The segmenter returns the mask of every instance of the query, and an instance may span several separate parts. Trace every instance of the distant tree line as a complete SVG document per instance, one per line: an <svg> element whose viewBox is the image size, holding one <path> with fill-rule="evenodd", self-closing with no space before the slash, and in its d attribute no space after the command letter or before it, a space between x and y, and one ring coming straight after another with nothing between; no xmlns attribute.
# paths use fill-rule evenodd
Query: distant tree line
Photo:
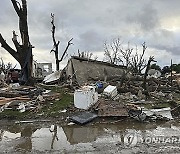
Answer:
<svg viewBox="0 0 180 154"><path fill-rule="evenodd" d="M105 61L106 61L113 64L121 64L127 67L132 73L137 74L141 74L144 69L147 73L149 69L154 69L158 70L163 74L170 73L171 71L171 70L176 72L179 73L180 73L180 64L172 64L172 66L165 66L162 68L158 65L155 63L151 64L151 62L156 62L153 56L150 56L148 62L144 57L144 56L146 52L147 46L145 42L142 43L142 51L140 52L138 52L137 46L135 49L130 47L128 42L128 46L125 50L122 45L123 44L120 38L116 38L112 40L112 42L107 43L106 41L104 44L104 51ZM149 61L149 65L148 63Z"/></svg>
<svg viewBox="0 0 180 154"><path fill-rule="evenodd" d="M161 70L161 67L160 66L156 64L152 64L151 67L151 69L155 69L158 70L163 74L170 73L172 68L172 71L175 71L176 73L180 73L180 63L178 64L172 64L172 66L164 66Z"/></svg>

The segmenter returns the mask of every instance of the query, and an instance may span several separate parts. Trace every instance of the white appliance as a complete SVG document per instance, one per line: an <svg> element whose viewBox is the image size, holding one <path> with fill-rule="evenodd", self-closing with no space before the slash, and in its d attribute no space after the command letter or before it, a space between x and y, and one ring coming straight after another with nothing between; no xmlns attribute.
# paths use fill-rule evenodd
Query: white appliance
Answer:
<svg viewBox="0 0 180 154"><path fill-rule="evenodd" d="M74 98L74 105L76 108L83 109L88 109L91 105L95 104L98 100L98 94L95 90L95 87L91 86L85 86L80 89L76 90L75 89Z"/></svg>
<svg viewBox="0 0 180 154"><path fill-rule="evenodd" d="M103 94L104 94L112 98L114 98L117 94L117 88L118 87L109 85L104 89Z"/></svg>

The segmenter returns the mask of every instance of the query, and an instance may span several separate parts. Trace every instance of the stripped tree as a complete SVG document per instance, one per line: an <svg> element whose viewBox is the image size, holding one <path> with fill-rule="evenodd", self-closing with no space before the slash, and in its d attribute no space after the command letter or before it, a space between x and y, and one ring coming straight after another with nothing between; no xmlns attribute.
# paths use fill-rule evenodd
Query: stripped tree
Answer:
<svg viewBox="0 0 180 154"><path fill-rule="evenodd" d="M156 61L155 61L153 56L150 56L148 62L146 66L146 70L145 70L143 82L143 88L146 95L146 97L150 95L149 94L147 86L147 80L148 72L150 68L151 64L151 62L158 62Z"/></svg>
<svg viewBox="0 0 180 154"><path fill-rule="evenodd" d="M21 79L21 83L26 84L31 84L32 82L32 46L29 40L28 28L27 17L27 4L26 0L21 0L21 3L15 0L11 0L11 1L16 12L19 18L19 29L21 38L21 42L18 42L17 37L18 36L14 30L12 40L14 44L16 49L11 48L1 34L0 32L0 40L1 46L13 56L19 63L21 67L22 71L20 81Z"/></svg>
<svg viewBox="0 0 180 154"><path fill-rule="evenodd" d="M51 17L52 31L51 29L52 33L53 45L53 49L49 52L53 52L55 53L56 65L56 69L58 72L59 68L59 64L64 58L68 50L69 46L73 44L71 41L74 39L72 38L69 40L67 45L60 59L59 58L59 47L60 41L56 41L55 36L55 31L56 29L54 21L54 14L51 13Z"/></svg>
<svg viewBox="0 0 180 154"><path fill-rule="evenodd" d="M122 49L121 48L121 44L122 44L120 40L120 38L116 38L118 39L115 39L109 44L108 45L106 41L104 44L104 53L105 57L109 63L114 64L118 64L119 62L123 62L121 58L120 59L120 54Z"/></svg>
<svg viewBox="0 0 180 154"><path fill-rule="evenodd" d="M137 48L136 47L136 52L135 54L131 54L133 53L133 48L130 48L128 42L128 47L125 51L122 47L122 43L119 38L112 40L112 43L108 44L105 41L104 46L104 53L105 57L109 63L116 64L121 64L129 69L134 73L136 74L140 74L142 70L146 68L146 60L144 59L144 55L147 48L145 41L142 45L143 49L142 50L142 54L140 54L137 52Z"/></svg>
<svg viewBox="0 0 180 154"><path fill-rule="evenodd" d="M142 48L142 54L138 54L137 52L137 48L136 50L136 54L132 56L130 63L130 67L132 71L133 72L137 74L140 74L142 70L144 70L146 67L147 66L146 61L144 58L144 55L147 48L145 41L142 45L143 50Z"/></svg>

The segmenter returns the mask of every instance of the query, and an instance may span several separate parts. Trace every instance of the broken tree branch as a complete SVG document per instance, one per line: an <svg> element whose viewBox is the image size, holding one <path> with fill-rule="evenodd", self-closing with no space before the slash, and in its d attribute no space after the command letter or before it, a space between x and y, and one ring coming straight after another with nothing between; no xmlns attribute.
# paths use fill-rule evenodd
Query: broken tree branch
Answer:
<svg viewBox="0 0 180 154"><path fill-rule="evenodd" d="M18 41L17 40L17 36L18 36L15 32L14 30L13 32L13 36L12 40L16 48L17 52L17 53L21 51L21 47Z"/></svg>
<svg viewBox="0 0 180 154"><path fill-rule="evenodd" d="M65 54L66 54L69 47L69 46L73 44L71 41L74 39L72 37L68 42L68 43L65 50L64 51L63 55L62 55L60 60L58 61L61 62L64 58Z"/></svg>
<svg viewBox="0 0 180 154"><path fill-rule="evenodd" d="M22 8L19 2L15 0L11 0L12 3L15 10L17 14L21 19L22 16ZM18 8L18 6L19 6L19 7Z"/></svg>
<svg viewBox="0 0 180 154"><path fill-rule="evenodd" d="M2 36L0 32L0 42L2 47L6 50L17 60L19 57L17 54L17 52L8 45Z"/></svg>

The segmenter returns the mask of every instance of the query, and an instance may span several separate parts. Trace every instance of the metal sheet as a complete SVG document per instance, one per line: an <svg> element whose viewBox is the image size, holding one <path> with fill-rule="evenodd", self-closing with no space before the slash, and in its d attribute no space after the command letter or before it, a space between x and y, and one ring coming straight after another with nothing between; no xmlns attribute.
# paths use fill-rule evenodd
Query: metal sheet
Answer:
<svg viewBox="0 0 180 154"><path fill-rule="evenodd" d="M79 114L71 117L70 119L75 122L81 124L85 124L91 121L97 117L97 114L89 112L82 112Z"/></svg>
<svg viewBox="0 0 180 154"><path fill-rule="evenodd" d="M161 116L169 119L173 119L173 118L171 114L171 108L169 107L165 108L157 109L152 109L146 110L148 109L143 109L143 112L148 116L157 115L161 115Z"/></svg>

